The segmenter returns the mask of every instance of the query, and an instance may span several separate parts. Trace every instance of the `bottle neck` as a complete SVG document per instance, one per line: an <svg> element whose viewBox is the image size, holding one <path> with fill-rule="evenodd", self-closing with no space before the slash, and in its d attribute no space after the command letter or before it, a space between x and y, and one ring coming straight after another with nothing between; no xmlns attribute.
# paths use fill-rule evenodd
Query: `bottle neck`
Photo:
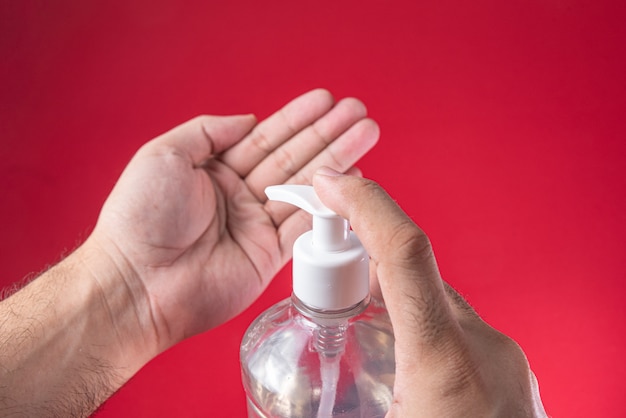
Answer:
<svg viewBox="0 0 626 418"><path fill-rule="evenodd" d="M369 294L362 300L354 305L344 309L338 310L318 309L306 304L295 295L292 293L291 299L294 306L298 312L313 322L323 327L335 327L345 324L349 319L358 315L364 311L368 307L371 298Z"/></svg>
<svg viewBox="0 0 626 418"><path fill-rule="evenodd" d="M370 302L370 298L369 294L362 300L356 304L348 308L339 310L325 310L317 309L306 304L294 294L292 294L292 303L295 308L305 319L311 323L313 334L313 345L315 349L319 354L321 359L328 360L341 357L345 349L347 333L351 319L362 313L368 306Z"/></svg>

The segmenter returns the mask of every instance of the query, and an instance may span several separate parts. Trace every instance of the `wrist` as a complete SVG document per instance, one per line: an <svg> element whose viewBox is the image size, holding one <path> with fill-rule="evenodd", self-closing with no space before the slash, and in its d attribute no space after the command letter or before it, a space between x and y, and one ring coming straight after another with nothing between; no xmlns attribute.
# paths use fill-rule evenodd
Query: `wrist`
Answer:
<svg viewBox="0 0 626 418"><path fill-rule="evenodd" d="M111 338L110 350L111 362L133 374L161 351L157 331L152 317L148 294L136 272L119 251L113 246L93 235L66 260L81 272L76 276L88 283L91 306L84 308L88 312L92 312L100 332L104 326Z"/></svg>
<svg viewBox="0 0 626 418"><path fill-rule="evenodd" d="M14 410L16 415L42 415L74 416L85 415L94 410L131 377L158 352L147 311L141 305L145 303L133 285L132 272L112 258L90 239L64 260L44 273L23 289L0 303L0 382L0 409Z"/></svg>

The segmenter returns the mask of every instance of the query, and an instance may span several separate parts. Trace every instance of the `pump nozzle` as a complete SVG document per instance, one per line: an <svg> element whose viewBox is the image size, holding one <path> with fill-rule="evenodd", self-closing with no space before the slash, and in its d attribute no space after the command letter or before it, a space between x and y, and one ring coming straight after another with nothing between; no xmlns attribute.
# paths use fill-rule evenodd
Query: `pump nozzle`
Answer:
<svg viewBox="0 0 626 418"><path fill-rule="evenodd" d="M303 303L315 309L338 310L349 308L367 298L369 291L369 258L357 237L350 229L348 221L323 205L312 186L295 185L268 186L265 191L269 199L289 203L306 211L313 216L313 230L304 234L294 243L293 260L293 283L294 293Z"/></svg>
<svg viewBox="0 0 626 418"><path fill-rule="evenodd" d="M349 224L347 220L341 217L327 207L323 205L312 186L300 185L282 185L278 186L269 186L264 190L269 199L282 202L289 203L300 208L313 215L313 238L312 236L313 246L325 251L342 251L348 249L350 244L349 235Z"/></svg>

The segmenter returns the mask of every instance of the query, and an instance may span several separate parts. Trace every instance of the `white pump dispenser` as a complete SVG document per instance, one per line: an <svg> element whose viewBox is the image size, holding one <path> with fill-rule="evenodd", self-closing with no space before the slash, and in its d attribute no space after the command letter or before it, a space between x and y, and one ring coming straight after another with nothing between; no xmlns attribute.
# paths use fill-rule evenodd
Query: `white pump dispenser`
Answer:
<svg viewBox="0 0 626 418"><path fill-rule="evenodd" d="M296 185L282 185L267 187L265 191L269 199L289 203L306 211L313 216L313 228L299 237L294 244L293 253L293 292L300 301L312 309L326 311L335 311L348 309L366 299L369 293L369 258L358 237L350 230L348 221L323 205L316 194L312 186Z"/></svg>
<svg viewBox="0 0 626 418"><path fill-rule="evenodd" d="M293 291L292 296L272 306L256 318L245 333L240 350L242 380L246 394L249 418L377 418L385 416L392 402L392 392L395 376L395 362L393 329L384 303L369 294L369 258L359 239L350 229L348 221L324 206L311 186L283 185L266 188L268 199L290 203L313 215L313 228L295 240L293 252Z"/></svg>

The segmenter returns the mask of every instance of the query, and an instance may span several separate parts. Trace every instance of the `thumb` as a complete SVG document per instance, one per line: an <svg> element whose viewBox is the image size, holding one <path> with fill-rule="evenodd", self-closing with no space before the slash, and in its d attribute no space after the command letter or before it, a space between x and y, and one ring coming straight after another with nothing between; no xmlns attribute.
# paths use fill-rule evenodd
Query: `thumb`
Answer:
<svg viewBox="0 0 626 418"><path fill-rule="evenodd" d="M150 146L165 146L173 148L185 154L195 165L199 165L212 156L221 153L242 139L257 124L255 115L247 115L219 116L204 115L196 117L184 123L161 135L150 142Z"/></svg>
<svg viewBox="0 0 626 418"><path fill-rule="evenodd" d="M370 255L393 326L396 340L396 361L398 369L414 369L417 357L424 359L430 353L436 355L448 336L447 331L454 332L443 285L428 237L401 209L378 184L370 180L341 174L323 167L314 175L313 184L318 195L325 205L347 219Z"/></svg>

